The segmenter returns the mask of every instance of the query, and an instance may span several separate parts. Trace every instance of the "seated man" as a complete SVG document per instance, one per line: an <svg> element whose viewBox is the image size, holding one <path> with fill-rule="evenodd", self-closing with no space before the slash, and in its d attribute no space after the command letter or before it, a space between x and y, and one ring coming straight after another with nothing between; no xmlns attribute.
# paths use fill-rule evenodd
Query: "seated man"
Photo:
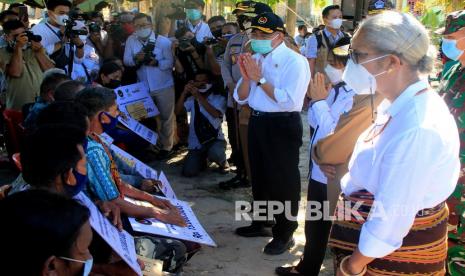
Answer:
<svg viewBox="0 0 465 276"><path fill-rule="evenodd" d="M58 194L42 190L30 190L10 196L0 201L0 215L5 222L0 229L0 235L5 238L2 241L2 249L9 254L3 254L0 263L3 275L45 275L68 276L78 276L91 271L93 258L88 249L93 237L89 220L90 214L88 209L75 201ZM27 265L25 265L23 256L25 247L27 250Z"/></svg>
<svg viewBox="0 0 465 276"><path fill-rule="evenodd" d="M103 133L104 125L113 125L117 121L118 111L116 103L116 97L113 91L109 89L101 87L95 88L88 88L80 91L76 97L75 102L84 105L87 110L87 115L90 121L90 134L88 137L87 153L89 181L87 191L100 200L113 202L120 207L123 213L129 216L139 218L155 218L163 222L183 226L185 226L185 221L180 215L177 208L167 201L156 198L152 195L142 191L122 181L117 167L113 159L109 150L98 136ZM150 207L138 206L124 200L124 196L148 202L155 207Z"/></svg>
<svg viewBox="0 0 465 276"><path fill-rule="evenodd" d="M182 113L184 109L191 113L189 126L188 149L189 151L186 157L183 169L183 176L190 177L198 175L201 169L206 167L207 159L218 164L221 171L226 171L229 166L226 157L226 143L221 128L221 126L226 108L226 98L216 91L222 91L213 87L211 83L211 77L209 73L205 71L199 71L195 77L195 81L188 82L176 106L176 114Z"/></svg>
<svg viewBox="0 0 465 276"><path fill-rule="evenodd" d="M57 86L66 81L70 78L66 75L58 73L53 73L46 76L43 80L40 86L40 95L36 99L35 103L30 107L27 115L23 110L23 115L27 119L25 119L23 124L26 129L33 129L35 126L35 122L40 111L44 108L50 103L54 101L55 90Z"/></svg>

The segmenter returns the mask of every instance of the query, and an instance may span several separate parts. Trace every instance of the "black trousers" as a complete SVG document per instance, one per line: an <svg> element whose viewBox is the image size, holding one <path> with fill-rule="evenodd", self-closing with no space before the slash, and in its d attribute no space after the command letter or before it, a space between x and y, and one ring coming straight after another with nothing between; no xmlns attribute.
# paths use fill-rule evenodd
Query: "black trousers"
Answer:
<svg viewBox="0 0 465 276"><path fill-rule="evenodd" d="M319 220L306 220L305 225L305 232L306 242L302 258L296 268L300 273L309 276L316 276L319 274L321 266L324 260L327 245L331 227L331 221L325 221L323 218ZM327 185L312 179L309 180L307 200L321 203L321 207L327 199Z"/></svg>
<svg viewBox="0 0 465 276"><path fill-rule="evenodd" d="M273 238L284 240L290 239L298 226L297 219L286 218L286 213L296 218L298 213L299 206L301 185L299 167L299 149L302 145L302 121L299 113L294 112L278 117L257 116L251 115L248 128L249 155L252 178L252 189L254 201L274 201L282 203L285 207L285 211L280 214L274 216L275 224L272 230L273 234ZM255 220L254 223L262 223Z"/></svg>
<svg viewBox="0 0 465 276"><path fill-rule="evenodd" d="M228 136L229 142L231 146L231 158L234 162L237 169L237 174L241 176L245 176L244 157L243 159L242 148L238 134L238 126L236 122L238 115L238 111L233 108L228 107L226 113L226 118L228 130Z"/></svg>

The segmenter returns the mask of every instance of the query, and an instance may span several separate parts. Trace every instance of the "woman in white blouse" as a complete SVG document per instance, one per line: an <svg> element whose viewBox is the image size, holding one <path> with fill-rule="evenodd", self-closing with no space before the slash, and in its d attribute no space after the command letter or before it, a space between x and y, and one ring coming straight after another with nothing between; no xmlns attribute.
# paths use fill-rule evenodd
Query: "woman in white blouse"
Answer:
<svg viewBox="0 0 465 276"><path fill-rule="evenodd" d="M349 166L349 171L341 181L342 194L337 212L338 218L333 224L329 244L335 254L337 275L444 275L447 250L447 226L448 210L444 203L455 187L459 172L459 138L456 124L443 101L421 76L431 71L434 55L430 50L430 40L424 27L411 15L395 12L385 12L365 20L352 39L351 56L342 79L358 93L377 91L386 98L379 106L375 123L358 138Z"/></svg>

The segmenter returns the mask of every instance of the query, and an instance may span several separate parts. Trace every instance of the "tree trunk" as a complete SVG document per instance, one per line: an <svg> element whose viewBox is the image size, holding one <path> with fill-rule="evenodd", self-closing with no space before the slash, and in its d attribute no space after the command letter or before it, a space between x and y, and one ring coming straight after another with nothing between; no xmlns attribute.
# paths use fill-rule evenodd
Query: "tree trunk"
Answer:
<svg viewBox="0 0 465 276"><path fill-rule="evenodd" d="M297 0L288 0L287 3L288 8L286 14L286 29L287 31L291 37L294 37L295 33L296 23L296 17L295 13L290 10L297 11Z"/></svg>

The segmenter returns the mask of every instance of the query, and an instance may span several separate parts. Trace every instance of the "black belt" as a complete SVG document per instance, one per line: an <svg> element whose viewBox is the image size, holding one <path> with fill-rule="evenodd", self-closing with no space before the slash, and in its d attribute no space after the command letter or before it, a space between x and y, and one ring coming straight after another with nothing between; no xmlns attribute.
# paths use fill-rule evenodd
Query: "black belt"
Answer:
<svg viewBox="0 0 465 276"><path fill-rule="evenodd" d="M294 116L299 114L299 112L267 112L259 111L252 109L251 114L251 116L258 117L268 117L272 118L273 117L289 117Z"/></svg>

